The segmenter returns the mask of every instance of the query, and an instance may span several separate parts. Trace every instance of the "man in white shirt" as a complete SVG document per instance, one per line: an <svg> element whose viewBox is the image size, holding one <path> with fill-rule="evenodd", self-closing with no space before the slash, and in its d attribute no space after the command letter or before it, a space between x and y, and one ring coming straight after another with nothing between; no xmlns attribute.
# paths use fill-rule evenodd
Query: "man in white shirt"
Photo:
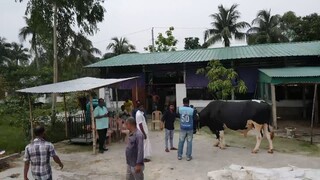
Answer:
<svg viewBox="0 0 320 180"><path fill-rule="evenodd" d="M136 120L137 128L143 133L144 137L144 162L150 162L151 154L151 146L148 134L148 128L144 114L144 108L142 104L140 104L136 113Z"/></svg>

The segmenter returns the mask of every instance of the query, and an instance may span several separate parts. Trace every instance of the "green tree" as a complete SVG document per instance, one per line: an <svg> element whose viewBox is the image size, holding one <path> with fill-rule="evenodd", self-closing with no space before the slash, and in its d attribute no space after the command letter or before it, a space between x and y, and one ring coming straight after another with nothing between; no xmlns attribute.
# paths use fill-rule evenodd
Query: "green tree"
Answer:
<svg viewBox="0 0 320 180"><path fill-rule="evenodd" d="M294 24L293 29L294 32L296 36L295 37L293 41L309 41L320 40L320 15L316 13L312 13L314 14L311 14L301 18L299 18L298 22Z"/></svg>
<svg viewBox="0 0 320 180"><path fill-rule="evenodd" d="M232 68L226 68L219 62L221 61L213 60L207 64L207 67L203 68L197 70L197 74L201 74L205 75L208 79L209 80L208 87L209 91L210 91L215 94L218 99L227 99L233 92L240 93L245 93L247 92L247 88L243 80L239 79L237 72ZM237 83L232 83L235 82Z"/></svg>
<svg viewBox="0 0 320 180"><path fill-rule="evenodd" d="M282 31L282 33L289 41L293 41L297 38L297 34L294 30L294 27L297 26L300 21L300 18L296 16L294 12L293 11L289 11L285 13L284 13L282 17L280 19L280 27Z"/></svg>
<svg viewBox="0 0 320 180"><path fill-rule="evenodd" d="M176 45L178 41L173 35L174 27L170 27L165 33L165 35L164 35L161 33L158 34L157 39L155 42L155 47L152 46L154 45L148 45L150 46L143 48L147 51L152 52L160 52L175 51L176 49Z"/></svg>
<svg viewBox="0 0 320 180"><path fill-rule="evenodd" d="M10 50L10 55L9 55L11 60L10 63L11 66L18 66L20 65L25 66L29 64L29 60L30 56L28 53L28 48L24 48L22 44L19 44L15 42L12 42L10 46L11 52Z"/></svg>
<svg viewBox="0 0 320 180"><path fill-rule="evenodd" d="M38 49L40 44L38 38L38 34L35 27L30 19L31 18L24 17L26 24L26 26L20 29L19 34L19 38L20 36L21 41L25 41L29 35L30 37L31 35L30 45L31 43L31 48L30 50L34 53L35 57L35 62L37 70L41 69L40 68L40 65L38 51L39 51Z"/></svg>
<svg viewBox="0 0 320 180"><path fill-rule="evenodd" d="M10 57L10 48L11 44L6 42L6 38L0 37L0 69L2 66L2 68L6 66L9 62L10 60L9 55Z"/></svg>
<svg viewBox="0 0 320 180"><path fill-rule="evenodd" d="M77 30L82 34L87 35L94 35L98 30L97 24L103 21L105 9L103 8L102 4L105 0L50 0L44 1L28 0L26 12L26 16L29 17L36 27L33 28L39 29L39 37L45 41L43 46L48 54L51 54L53 61L53 81L54 83L58 81L58 66L62 67L62 61L67 59L68 52L70 51L70 47ZM54 112L55 108L55 96L53 95L52 111Z"/></svg>
<svg viewBox="0 0 320 180"><path fill-rule="evenodd" d="M274 43L285 42L289 42L288 38L284 35L280 27L280 15L271 15L271 10L262 10L260 11L259 11L256 18L252 21L252 25L257 25L252 27L247 31L248 45L255 44Z"/></svg>
<svg viewBox="0 0 320 180"><path fill-rule="evenodd" d="M63 79L66 80L72 79L84 76L87 74L85 68L84 70L84 66L97 62L97 57L94 56L97 55L101 55L101 51L97 48L93 47L92 42L83 35L79 33L72 39L74 39L70 48L70 52L67 54L69 54L65 59L64 63L63 64L65 71L61 72Z"/></svg>
<svg viewBox="0 0 320 180"><path fill-rule="evenodd" d="M247 22L241 21L243 22L237 22L240 17L240 13L237 9L238 5L237 4L233 4L230 8L226 8L222 5L218 6L219 13L211 14L210 16L213 20L212 25L212 29L209 29L205 31L204 39L205 39L207 46L209 46L216 43L217 42L223 41L225 47L229 47L230 45L230 39L234 38L237 39L241 39L245 38L245 33L241 32L241 30L250 26Z"/></svg>
<svg viewBox="0 0 320 180"><path fill-rule="evenodd" d="M129 53L135 50L135 46L129 43L128 39L124 37L119 38L115 37L111 39L112 41L113 42L109 43L106 49L108 50L112 50L112 54L113 52L115 55L126 54L124 53Z"/></svg>
<svg viewBox="0 0 320 180"><path fill-rule="evenodd" d="M189 38L185 38L185 44L184 49L188 50L191 49L198 49L202 48L202 47L199 42L199 38L197 37L187 37Z"/></svg>

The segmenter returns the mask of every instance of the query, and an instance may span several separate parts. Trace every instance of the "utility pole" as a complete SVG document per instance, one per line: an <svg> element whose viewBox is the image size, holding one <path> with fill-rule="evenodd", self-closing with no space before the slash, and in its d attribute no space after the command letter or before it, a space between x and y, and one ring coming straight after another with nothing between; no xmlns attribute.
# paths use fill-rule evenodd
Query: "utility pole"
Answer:
<svg viewBox="0 0 320 180"><path fill-rule="evenodd" d="M53 5L54 14L53 15L53 49L54 58L53 61L53 83L57 83L58 81L58 65L57 48L57 6L55 2ZM52 114L53 116L55 112L56 100L56 94L52 94Z"/></svg>
<svg viewBox="0 0 320 180"><path fill-rule="evenodd" d="M152 48L151 52L154 52L155 48L154 35L154 28L153 26L151 30L152 36Z"/></svg>

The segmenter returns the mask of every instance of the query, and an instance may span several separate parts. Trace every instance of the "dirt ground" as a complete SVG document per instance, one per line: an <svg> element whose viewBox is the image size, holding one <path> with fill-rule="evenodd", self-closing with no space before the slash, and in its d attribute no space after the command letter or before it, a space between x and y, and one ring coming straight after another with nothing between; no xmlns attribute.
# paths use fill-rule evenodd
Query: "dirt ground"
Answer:
<svg viewBox="0 0 320 180"><path fill-rule="evenodd" d="M150 139L152 144L153 154L152 162L146 164L145 175L145 180L200 180L207 179L207 172L224 168L232 164L236 164L244 166L253 166L267 168L273 168L286 166L290 165L302 168L320 168L320 158L318 157L288 154L281 153L276 151L274 154L268 154L266 148L260 150L259 154L251 154L251 147L236 147L232 145L225 150L221 150L212 146L213 137L203 132L194 136L193 147L193 160L189 162L184 158L180 161L177 160L177 153L175 150L167 154L164 150L164 132L157 131L151 132ZM61 143L56 145L58 153L65 166L64 170L59 170L57 165L53 164L53 179L66 180L83 180L87 179L106 180L124 180L126 167L124 152L125 152L125 143L122 142L118 143L114 143L109 147L109 151L103 154L95 155L91 155L91 148L87 146L71 145L66 145L66 143ZM23 163L21 158L16 161L11 163L13 167L3 172L0 172L0 179L23 179ZM177 147L178 139L178 131L176 131L174 143ZM250 138L249 141L255 138Z"/></svg>

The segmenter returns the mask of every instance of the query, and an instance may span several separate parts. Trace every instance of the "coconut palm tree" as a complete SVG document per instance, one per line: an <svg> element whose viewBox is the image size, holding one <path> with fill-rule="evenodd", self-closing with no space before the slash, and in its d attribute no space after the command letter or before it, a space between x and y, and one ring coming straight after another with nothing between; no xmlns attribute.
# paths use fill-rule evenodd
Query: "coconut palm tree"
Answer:
<svg viewBox="0 0 320 180"><path fill-rule="evenodd" d="M19 44L15 42L12 42L10 48L11 49L10 56L11 62L9 64L12 66L17 66L21 65L23 66L28 65L30 56L28 53L29 49L28 48L24 48L22 44Z"/></svg>
<svg viewBox="0 0 320 180"><path fill-rule="evenodd" d="M222 5L218 6L219 13L211 14L210 16L213 20L214 21L210 24L212 25L212 29L205 30L205 34L204 38L206 42L206 44L210 46L211 45L217 43L215 42L223 41L225 47L229 47L230 45L230 39L234 38L237 39L241 39L245 38L245 33L241 32L242 31L240 30L251 26L247 22L241 21L243 22L237 22L240 17L240 13L237 9L238 5L237 4L233 4L230 8L226 8Z"/></svg>
<svg viewBox="0 0 320 180"><path fill-rule="evenodd" d="M106 49L108 50L112 50L112 51L115 55L126 54L124 53L129 53L135 50L135 46L129 43L128 39L124 37L118 38L119 37L115 37L110 40L114 41L112 42L108 45Z"/></svg>
<svg viewBox="0 0 320 180"><path fill-rule="evenodd" d="M36 68L39 70L40 68L39 57L38 52L39 38L34 27L33 27L31 23L31 19L24 17L26 24L26 26L20 29L19 34L20 39L22 42L26 40L28 36L31 36L31 40L30 41L31 45L31 49L30 50L34 53L35 57Z"/></svg>
<svg viewBox="0 0 320 180"><path fill-rule="evenodd" d="M252 21L252 25L256 25L252 27L247 31L248 37L248 44L254 44L273 43L284 42L288 42L288 38L285 35L284 36L280 27L280 15L271 15L271 10L262 10L260 11L259 11L256 18Z"/></svg>
<svg viewBox="0 0 320 180"><path fill-rule="evenodd" d="M0 67L3 66L7 65L10 61L10 50L9 48L11 47L10 43L8 43L6 42L6 38L4 38L0 37Z"/></svg>

